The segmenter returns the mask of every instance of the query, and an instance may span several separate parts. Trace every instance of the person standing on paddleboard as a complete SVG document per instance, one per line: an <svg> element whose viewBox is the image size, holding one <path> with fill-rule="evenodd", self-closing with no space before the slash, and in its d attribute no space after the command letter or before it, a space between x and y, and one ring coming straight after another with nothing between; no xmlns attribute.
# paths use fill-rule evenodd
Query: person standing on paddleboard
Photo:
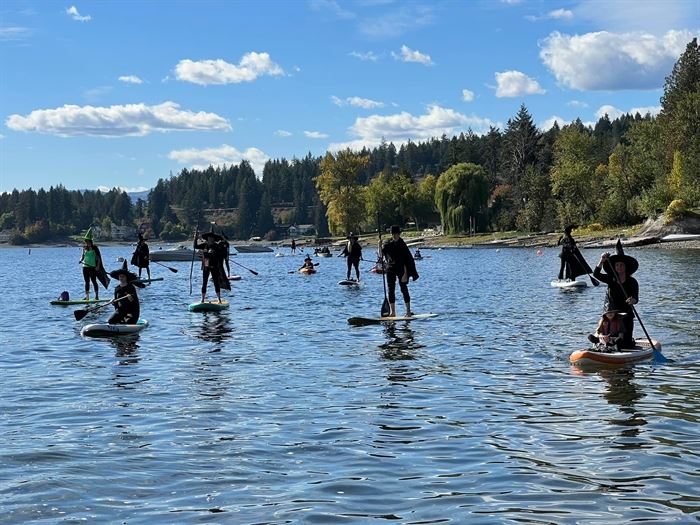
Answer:
<svg viewBox="0 0 700 525"><path fill-rule="evenodd" d="M99 290L97 282L98 278L107 289L109 281L103 266L101 254L99 249L93 242L92 230L90 227L84 236L84 242L85 242L79 264L82 264L85 295L84 300L89 300L90 282L92 282L95 292L95 301L99 300Z"/></svg>
<svg viewBox="0 0 700 525"><path fill-rule="evenodd" d="M138 267L138 278L141 278L142 269L145 268L147 272L148 279L151 279L149 263L150 259L149 254L149 248L142 234L138 233L138 242L131 259L131 264Z"/></svg>
<svg viewBox="0 0 700 525"><path fill-rule="evenodd" d="M132 325L137 324L140 314L140 303L136 292L136 288L133 283L138 277L134 273L129 271L125 262L121 269L110 272L110 276L120 281L115 289L114 294L114 301L115 312L108 320L108 324L128 324Z"/></svg>
<svg viewBox="0 0 700 525"><path fill-rule="evenodd" d="M295 255L296 253L296 244L295 239L292 239L291 242L291 255Z"/></svg>
<svg viewBox="0 0 700 525"><path fill-rule="evenodd" d="M400 289L405 303L407 317L413 315L410 303L411 300L408 288L408 279L412 277L414 281L419 278L413 257L409 249L404 241L401 237L401 228L397 225L392 225L391 230L392 238L384 242L383 247L380 243L380 250L381 258L386 259L386 276L388 287L388 295L390 310L389 317L396 317L396 298L395 293L396 281L398 277Z"/></svg>
<svg viewBox="0 0 700 525"><path fill-rule="evenodd" d="M198 244L195 238L194 249L202 249L202 269L203 273L202 294L202 302L205 302L208 281L210 276L212 280L219 303L221 303L221 287L230 290L230 284L224 273L224 269L223 264L226 257L225 247L222 245L223 238L212 231L202 234L203 242Z"/></svg>
<svg viewBox="0 0 700 525"><path fill-rule="evenodd" d="M564 230L564 235L559 238L557 244L563 247L559 256L561 260L560 264L560 268L558 276L558 280L561 281L565 277L567 281L572 280L572 269L573 259L575 255L576 243L571 234L573 226L567 226Z"/></svg>
<svg viewBox="0 0 700 525"><path fill-rule="evenodd" d="M633 305L638 304L639 290L638 282L631 276L638 268L638 263L636 259L624 254L620 241L618 241L615 255L611 256L609 252L603 253L598 264L594 270L593 276L608 285L603 311L616 310L625 315L621 318L624 326L624 338L619 347L624 348L635 348L635 341L633 336L634 318Z"/></svg>
<svg viewBox="0 0 700 525"><path fill-rule="evenodd" d="M348 240L343 250L339 256L346 256L347 268L347 280L350 280L352 268L354 266L357 279L357 282L360 282L360 275L359 264L362 257L362 248L359 242L357 235L351 232L347 238Z"/></svg>

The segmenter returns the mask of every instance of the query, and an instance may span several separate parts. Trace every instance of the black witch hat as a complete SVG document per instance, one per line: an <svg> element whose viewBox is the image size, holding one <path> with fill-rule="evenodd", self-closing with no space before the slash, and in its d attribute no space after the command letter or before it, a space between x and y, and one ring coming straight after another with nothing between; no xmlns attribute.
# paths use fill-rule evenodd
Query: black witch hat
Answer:
<svg viewBox="0 0 700 525"><path fill-rule="evenodd" d="M609 265L606 265L605 269L607 273L614 271L614 267L617 262L624 262L627 276L631 275L637 271L639 264L636 259L624 253L621 242L618 238L616 248L616 255L611 255L608 259Z"/></svg>
<svg viewBox="0 0 700 525"><path fill-rule="evenodd" d="M133 282L138 280L138 276L134 273L128 270L127 264L126 260L124 260L122 268L113 271L109 273L111 277L118 280L121 274L127 275L127 281L141 288L145 287L144 283L137 282Z"/></svg>
<svg viewBox="0 0 700 525"><path fill-rule="evenodd" d="M215 233L213 226L212 227L210 231L203 234L202 233L202 238L206 240L207 239L211 237L215 242L222 240L224 239L219 235Z"/></svg>

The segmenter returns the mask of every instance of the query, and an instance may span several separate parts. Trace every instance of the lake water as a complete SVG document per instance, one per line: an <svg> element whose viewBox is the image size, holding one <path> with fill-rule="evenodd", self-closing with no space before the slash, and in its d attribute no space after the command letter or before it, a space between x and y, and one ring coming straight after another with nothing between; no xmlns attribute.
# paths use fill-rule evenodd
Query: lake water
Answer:
<svg viewBox="0 0 700 525"><path fill-rule="evenodd" d="M534 250L425 250L430 258L417 262L421 278L410 286L415 311L440 313L438 318L384 326L348 327L347 317L378 314L382 300L382 277L363 271L364 284L357 291L336 285L345 275L345 259L320 259L319 273L310 277L288 272L301 265L301 256L276 258L271 254L240 255L231 259L261 272L258 278L233 265L244 280L232 283L231 308L222 314L188 313L186 305L196 299L201 276L195 267L195 294L189 295L189 263L169 263L178 273L153 265L153 274L166 279L140 292L142 314L152 325L133 339L84 339L78 334L83 323L107 320L108 312L76 323L71 309L47 304L63 290L80 297L82 282L78 248L0 249L1 308L0 327L0 523L74 523L83 522L280 524L321 523L538 523L691 523L700 519L700 255L697 251L627 250L639 260L640 314L651 336L662 341L666 362L649 362L627 369L582 373L569 364L570 351L587 345L586 334L594 329L604 298L605 285L571 293L549 287L559 268L555 249L538 258ZM117 256L130 257L131 247L102 248L108 271L120 267ZM583 251L593 265L599 252Z"/></svg>

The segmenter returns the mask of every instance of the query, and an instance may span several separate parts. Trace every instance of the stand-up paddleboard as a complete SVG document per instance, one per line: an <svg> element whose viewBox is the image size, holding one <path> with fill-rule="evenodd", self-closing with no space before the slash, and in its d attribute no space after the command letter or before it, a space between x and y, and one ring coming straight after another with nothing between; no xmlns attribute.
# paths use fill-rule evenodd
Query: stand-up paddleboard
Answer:
<svg viewBox="0 0 700 525"><path fill-rule="evenodd" d="M357 325L374 324L386 322L409 321L433 318L439 314L430 313L425 314L416 314L409 316L383 317L352 317L348 319L348 323L352 325Z"/></svg>
<svg viewBox="0 0 700 525"><path fill-rule="evenodd" d="M222 302L220 303L216 300L208 300L204 302L200 302L194 303L188 305L188 310L192 312L219 311L229 308L229 301L222 299Z"/></svg>
<svg viewBox="0 0 700 525"><path fill-rule="evenodd" d="M275 257L284 257L284 254L279 252L275 254Z"/></svg>
<svg viewBox="0 0 700 525"><path fill-rule="evenodd" d="M307 275L315 274L318 271L314 268L301 268L299 271L299 273Z"/></svg>
<svg viewBox="0 0 700 525"><path fill-rule="evenodd" d="M652 359L654 352L648 340L637 338L635 341L635 348L609 352L602 352L595 349L580 350L573 352L570 356L570 361L575 364L582 366L617 366L640 362ZM656 340L652 340L657 351L661 349L661 343Z"/></svg>
<svg viewBox="0 0 700 525"><path fill-rule="evenodd" d="M587 282L580 280L568 280L570 281L562 280L551 281L551 286L564 289L571 289L582 288L587 287Z"/></svg>
<svg viewBox="0 0 700 525"><path fill-rule="evenodd" d="M146 328L150 323L144 319L139 319L136 324L88 324L81 329L81 335L87 337L108 337L134 334L139 332Z"/></svg>
<svg viewBox="0 0 700 525"><path fill-rule="evenodd" d="M165 279L162 277L156 277L158 278L154 278L148 279L149 278L143 279L138 279L133 282L137 283L144 284L149 284L153 282L163 281Z"/></svg>
<svg viewBox="0 0 700 525"><path fill-rule="evenodd" d="M229 281L239 281L243 278L239 275L228 276Z"/></svg>
<svg viewBox="0 0 700 525"><path fill-rule="evenodd" d="M90 299L87 300L83 299L77 300L70 300L66 301L58 300L54 300L50 301L50 305L55 305L68 306L73 305L92 304L105 303L110 301L107 299L98 299L100 300Z"/></svg>
<svg viewBox="0 0 700 525"><path fill-rule="evenodd" d="M346 286L359 286L361 282L354 279L345 279L347 280L342 280L338 282L339 285Z"/></svg>

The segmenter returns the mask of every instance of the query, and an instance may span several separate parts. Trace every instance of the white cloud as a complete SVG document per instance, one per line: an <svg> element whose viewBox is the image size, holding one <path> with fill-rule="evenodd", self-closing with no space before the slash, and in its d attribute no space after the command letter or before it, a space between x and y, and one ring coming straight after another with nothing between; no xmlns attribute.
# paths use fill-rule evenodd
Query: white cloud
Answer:
<svg viewBox="0 0 700 525"><path fill-rule="evenodd" d="M292 133L288 131L280 129L274 132L275 135L278 136L283 137L287 137L292 136Z"/></svg>
<svg viewBox="0 0 700 525"><path fill-rule="evenodd" d="M556 19L571 20L574 16L572 11L566 9L560 8L555 10L548 12L546 16L550 19Z"/></svg>
<svg viewBox="0 0 700 525"><path fill-rule="evenodd" d="M378 61L380 57L372 51L363 52L353 51L348 54L349 55L362 61Z"/></svg>
<svg viewBox="0 0 700 525"><path fill-rule="evenodd" d="M328 138L329 135L318 131L303 131L304 135L309 138L318 139Z"/></svg>
<svg viewBox="0 0 700 525"><path fill-rule="evenodd" d="M71 6L64 11L75 21L84 22L91 20L91 16L89 15L84 16L79 13L78 9L74 6Z"/></svg>
<svg viewBox="0 0 700 525"><path fill-rule="evenodd" d="M643 116L644 116L648 113L653 116L657 116L661 111L661 106L644 106L642 107L634 107L629 110L630 114L634 115L638 113Z"/></svg>
<svg viewBox="0 0 700 525"><path fill-rule="evenodd" d="M142 103L104 107L65 105L59 108L35 110L25 116L15 114L8 117L5 122L7 127L17 131L36 132L68 137L73 136L98 136L102 137L143 136L153 132L188 131L194 130L215 131L231 131L231 126L226 119L214 113L196 112L181 110L179 105L170 101L149 107Z"/></svg>
<svg viewBox="0 0 700 525"><path fill-rule="evenodd" d="M136 84L142 84L143 80L137 76L133 75L127 75L125 76L119 76L118 80L125 83Z"/></svg>
<svg viewBox="0 0 700 525"><path fill-rule="evenodd" d="M633 107L626 111L617 108L611 105L602 105L595 113L596 118L598 119L602 118L606 113L611 121L625 114L629 114L633 116L638 112L641 116L645 116L648 113L654 116L658 115L661 110L661 106L653 106Z"/></svg>
<svg viewBox="0 0 700 525"><path fill-rule="evenodd" d="M400 54L393 52L391 53L394 58L401 61L406 62L411 62L420 63L427 66L433 65L432 59L429 55L422 53L417 50L413 50L405 45L401 45Z"/></svg>
<svg viewBox="0 0 700 525"><path fill-rule="evenodd" d="M359 26L360 32L369 37L374 39L387 38L396 38L408 31L434 23L435 18L432 6L423 5L404 5L397 10L387 12L383 15L368 17L363 20Z"/></svg>
<svg viewBox="0 0 700 525"><path fill-rule="evenodd" d="M501 0L501 3L504 3L510 5L516 5L521 3L523 1L521 0Z"/></svg>
<svg viewBox="0 0 700 525"><path fill-rule="evenodd" d="M654 89L662 86L664 79L693 36L690 30L670 31L661 37L639 32L619 34L604 32L598 32L572 36L554 32L541 42L540 58L563 86L583 91L593 90Z"/></svg>
<svg viewBox="0 0 700 525"><path fill-rule="evenodd" d="M30 28L22 27L15 26L13 27L0 27L0 41L17 41L22 40L30 36L31 32Z"/></svg>
<svg viewBox="0 0 700 525"><path fill-rule="evenodd" d="M577 19L588 23L595 29L620 33L640 31L661 35L670 30L697 26L698 16L698 3L694 0L635 1L617 1L579 0L573 10Z"/></svg>
<svg viewBox="0 0 700 525"><path fill-rule="evenodd" d="M221 59L213 60L194 61L187 59L179 61L175 69L175 73L178 80L190 82L201 85L228 84L254 81L259 77L264 75L275 76L280 76L285 73L279 65L272 61L268 53L249 52L242 57L237 66Z"/></svg>
<svg viewBox="0 0 700 525"><path fill-rule="evenodd" d="M373 115L366 117L357 118L355 122L349 129L350 134L358 138L348 142L330 144L329 149L335 151L346 148L359 149L365 146L370 147L379 145L383 139L397 144L412 140L425 140L445 134L450 135L456 132L470 128L477 133L487 132L490 126L500 126L500 124L485 118L474 116L467 116L448 108L432 105L427 108L427 113L417 116L406 112L390 115Z"/></svg>
<svg viewBox="0 0 700 525"><path fill-rule="evenodd" d="M532 94L544 94L546 91L540 87L538 82L519 71L511 70L512 71L496 72L495 76L497 84L496 93L496 97L517 97Z"/></svg>
<svg viewBox="0 0 700 525"><path fill-rule="evenodd" d="M309 0L308 5L313 11L326 12L339 19L352 19L356 17L354 12L342 8L336 0Z"/></svg>
<svg viewBox="0 0 700 525"><path fill-rule="evenodd" d="M210 166L239 164L241 161L245 160L250 163L252 168L258 176L262 176L264 165L269 158L269 156L259 149L254 147L248 148L242 152L230 145L224 144L216 148L172 150L168 155L169 158L181 164L190 166L194 169L204 170Z"/></svg>
<svg viewBox="0 0 700 525"><path fill-rule="evenodd" d="M115 188L122 192L133 193L137 193L149 190L150 188L144 186L130 187L119 186ZM110 187L101 185L95 188L102 193L106 193L114 189L114 187Z"/></svg>
<svg viewBox="0 0 700 525"><path fill-rule="evenodd" d="M558 116L554 115L542 122L539 126L540 130L546 131L550 130L556 122L560 128L567 124L568 120Z"/></svg>
<svg viewBox="0 0 700 525"><path fill-rule="evenodd" d="M463 101L468 102L470 102L474 100L475 96L474 92L471 91L467 89L463 89L462 91L462 95Z"/></svg>
<svg viewBox="0 0 700 525"><path fill-rule="evenodd" d="M568 102L567 101L566 105L571 107L586 108L588 107L588 104L582 101L576 100L572 100Z"/></svg>
<svg viewBox="0 0 700 525"><path fill-rule="evenodd" d="M340 107L348 105L355 107L360 107L366 109L370 109L384 107L384 103L379 101L355 96L349 97L342 99L336 96L331 96L331 101L336 105Z"/></svg>

